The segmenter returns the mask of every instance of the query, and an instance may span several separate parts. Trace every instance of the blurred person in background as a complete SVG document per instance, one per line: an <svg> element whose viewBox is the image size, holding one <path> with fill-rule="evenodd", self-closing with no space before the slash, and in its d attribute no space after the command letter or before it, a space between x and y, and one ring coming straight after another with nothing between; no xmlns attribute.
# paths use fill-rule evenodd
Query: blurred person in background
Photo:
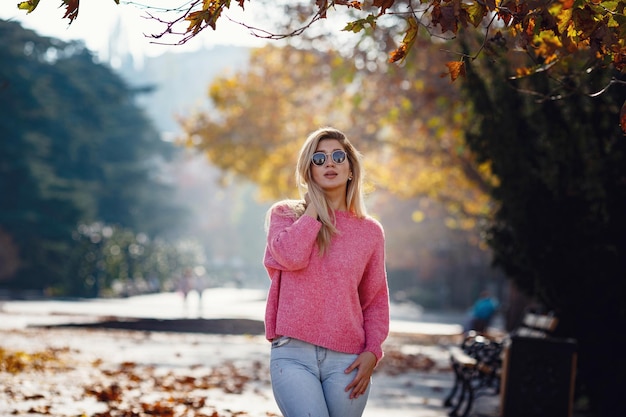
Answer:
<svg viewBox="0 0 626 417"><path fill-rule="evenodd" d="M465 331L475 331L479 333L485 333L489 326L498 309L499 305L498 301L494 298L493 298L488 290L483 290L474 304L473 304Z"/></svg>

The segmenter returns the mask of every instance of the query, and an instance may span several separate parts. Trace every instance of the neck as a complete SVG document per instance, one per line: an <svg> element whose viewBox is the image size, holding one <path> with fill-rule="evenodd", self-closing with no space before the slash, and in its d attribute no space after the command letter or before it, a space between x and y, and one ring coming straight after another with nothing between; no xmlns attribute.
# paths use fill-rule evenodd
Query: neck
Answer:
<svg viewBox="0 0 626 417"><path fill-rule="evenodd" d="M334 211L347 211L347 203L345 197L341 198L331 198L331 196L327 196L327 202L329 207Z"/></svg>

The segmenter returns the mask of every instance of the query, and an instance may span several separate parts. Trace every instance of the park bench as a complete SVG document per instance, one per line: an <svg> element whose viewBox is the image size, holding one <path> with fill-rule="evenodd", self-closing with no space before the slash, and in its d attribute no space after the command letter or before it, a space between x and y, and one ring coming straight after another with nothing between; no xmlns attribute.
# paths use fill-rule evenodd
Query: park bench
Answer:
<svg viewBox="0 0 626 417"><path fill-rule="evenodd" d="M558 323L558 318L551 314L545 315L528 312L524 315L521 325L507 336L499 338L472 331L468 332L460 346L451 346L450 351L450 359L455 378L453 387L444 401L444 406L451 408L448 414L452 417L468 417L476 398L483 395L501 395L501 415L505 417L513 415L509 410L515 407L519 408L519 402L514 395L507 396L507 392L515 394L512 385L519 385L519 380L528 383L533 379L531 374L535 369L553 371L554 363L558 363L560 367L557 371L563 373L563 369L567 362L554 357L553 349L566 343L568 353L572 351L571 341L558 341L552 337ZM522 350L533 352L536 341L542 341L539 348L524 361L518 359ZM532 398L530 403L537 403L536 398ZM518 353L514 358L511 353ZM530 413L524 417L531 417Z"/></svg>

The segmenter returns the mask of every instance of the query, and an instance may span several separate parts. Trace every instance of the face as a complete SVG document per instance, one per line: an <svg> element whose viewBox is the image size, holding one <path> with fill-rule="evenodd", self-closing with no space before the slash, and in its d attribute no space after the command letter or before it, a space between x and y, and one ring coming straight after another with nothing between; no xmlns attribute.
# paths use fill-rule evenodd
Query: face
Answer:
<svg viewBox="0 0 626 417"><path fill-rule="evenodd" d="M338 191L345 191L349 177L352 175L349 162L347 158L341 163L337 163L333 160L332 155L333 151L339 150L346 151L337 139L327 139L319 141L316 152L322 152L326 154L326 161L320 166L311 163L311 172L313 181L321 187L325 192Z"/></svg>

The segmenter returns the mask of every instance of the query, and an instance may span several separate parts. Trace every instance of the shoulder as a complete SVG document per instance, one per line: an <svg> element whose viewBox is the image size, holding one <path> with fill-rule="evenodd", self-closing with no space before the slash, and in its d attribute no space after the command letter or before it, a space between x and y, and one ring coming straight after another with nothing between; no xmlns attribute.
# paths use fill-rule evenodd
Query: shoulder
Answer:
<svg viewBox="0 0 626 417"><path fill-rule="evenodd" d="M383 232L383 227L380 221L370 215L366 215L363 219L369 226L370 227L377 229Z"/></svg>
<svg viewBox="0 0 626 417"><path fill-rule="evenodd" d="M359 224L362 229L369 234L378 235L382 238L384 238L384 229L380 221L370 215L365 215L362 217L358 217Z"/></svg>
<svg viewBox="0 0 626 417"><path fill-rule="evenodd" d="M269 213L280 216L289 217L294 219L299 217L304 208L303 201L299 200L286 199L277 202L272 205L269 210Z"/></svg>

